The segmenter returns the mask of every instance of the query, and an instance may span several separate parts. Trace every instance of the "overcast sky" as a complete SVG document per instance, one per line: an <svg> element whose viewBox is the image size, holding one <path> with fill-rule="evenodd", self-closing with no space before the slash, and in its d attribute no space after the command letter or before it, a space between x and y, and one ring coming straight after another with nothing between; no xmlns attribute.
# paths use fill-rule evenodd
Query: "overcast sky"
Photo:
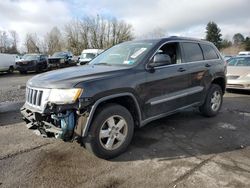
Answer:
<svg viewBox="0 0 250 188"><path fill-rule="evenodd" d="M80 1L74 0L12 0L2 0L0 3L0 30L17 30L21 43L27 32L33 33L37 33L39 37L43 36L54 26L61 28L72 19L76 18L80 18L87 15L92 15L94 16L98 14L108 18L116 17L117 19L121 19L133 25L135 37L139 37L155 30L163 31L167 35L178 35L199 38L204 38L206 24L210 21L216 22L221 29L224 38L230 39L232 35L238 32L250 36L250 0L197 0L193 1L189 0L128 0L124 1L114 0L84 0Z"/></svg>

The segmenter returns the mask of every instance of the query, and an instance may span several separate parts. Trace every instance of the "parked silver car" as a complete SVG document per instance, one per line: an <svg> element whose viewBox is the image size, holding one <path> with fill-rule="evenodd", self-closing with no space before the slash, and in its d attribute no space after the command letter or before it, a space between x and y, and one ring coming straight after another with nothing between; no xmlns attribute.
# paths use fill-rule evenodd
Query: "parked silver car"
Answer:
<svg viewBox="0 0 250 188"><path fill-rule="evenodd" d="M246 55L242 56L237 56L232 58L228 61L227 76L227 88L230 89L239 89L250 90L250 55Z"/></svg>

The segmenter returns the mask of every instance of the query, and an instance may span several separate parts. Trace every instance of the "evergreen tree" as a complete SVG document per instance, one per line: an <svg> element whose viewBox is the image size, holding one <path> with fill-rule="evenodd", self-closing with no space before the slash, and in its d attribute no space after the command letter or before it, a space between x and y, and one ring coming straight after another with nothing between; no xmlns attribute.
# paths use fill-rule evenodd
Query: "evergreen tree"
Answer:
<svg viewBox="0 0 250 188"><path fill-rule="evenodd" d="M246 37L245 44L244 42L245 46L245 50L247 51L250 51L250 37Z"/></svg>
<svg viewBox="0 0 250 188"><path fill-rule="evenodd" d="M232 46L232 42L226 39L223 39L221 43L221 46L219 47L223 48L227 48L231 46Z"/></svg>
<svg viewBox="0 0 250 188"><path fill-rule="evenodd" d="M221 32L220 34L221 30L220 29L215 22L209 22L206 27L206 40L210 41L210 42L214 43L215 46L219 49L221 48L222 36Z"/></svg>

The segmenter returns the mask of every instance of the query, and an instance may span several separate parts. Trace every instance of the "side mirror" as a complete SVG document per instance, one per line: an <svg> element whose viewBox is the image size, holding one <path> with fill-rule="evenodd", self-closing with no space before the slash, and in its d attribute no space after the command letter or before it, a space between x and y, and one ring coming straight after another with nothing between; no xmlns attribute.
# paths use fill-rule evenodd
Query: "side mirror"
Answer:
<svg viewBox="0 0 250 188"><path fill-rule="evenodd" d="M153 61L149 64L154 67L159 66L167 65L171 64L171 59L169 55L165 54L156 54L153 59Z"/></svg>

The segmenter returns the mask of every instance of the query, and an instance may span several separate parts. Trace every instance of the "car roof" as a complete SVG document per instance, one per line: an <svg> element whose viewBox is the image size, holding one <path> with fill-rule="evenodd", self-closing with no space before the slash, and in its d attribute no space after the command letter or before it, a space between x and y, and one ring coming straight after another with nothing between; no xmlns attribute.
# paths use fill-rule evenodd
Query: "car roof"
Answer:
<svg viewBox="0 0 250 188"><path fill-rule="evenodd" d="M160 40L167 41L176 41L174 40L185 41L196 42L203 43L207 43L211 44L212 43L203 39L200 39L188 37L183 37L173 36L169 36L171 37L163 38Z"/></svg>
<svg viewBox="0 0 250 188"><path fill-rule="evenodd" d="M161 42L174 41L179 40L177 41L182 41L197 42L201 43L214 44L210 42L203 39L200 39L188 37L187 37L171 36L170 37L160 38L153 39L137 40L139 43L139 41L152 42L158 42L156 41Z"/></svg>
<svg viewBox="0 0 250 188"><path fill-rule="evenodd" d="M236 55L238 56L234 56L234 58L241 57L241 58L244 57L250 57L250 55Z"/></svg>

